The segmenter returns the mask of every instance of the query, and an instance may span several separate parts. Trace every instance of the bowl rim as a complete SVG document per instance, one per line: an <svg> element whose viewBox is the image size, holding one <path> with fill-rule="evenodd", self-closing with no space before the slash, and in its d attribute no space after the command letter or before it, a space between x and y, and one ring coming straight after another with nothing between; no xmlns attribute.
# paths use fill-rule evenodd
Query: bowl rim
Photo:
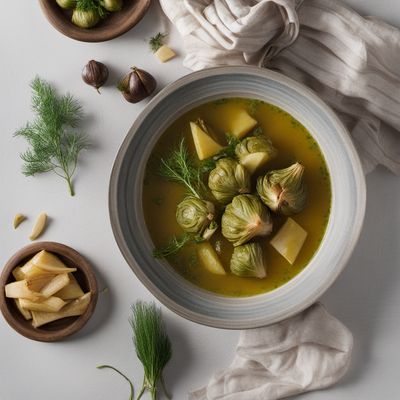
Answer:
<svg viewBox="0 0 400 400"><path fill-rule="evenodd" d="M49 0L39 0L40 6L44 15L50 24L59 32L65 36L78 41L92 43L108 41L118 37L124 34L130 30L140 22L150 7L151 0L142 0L134 2L138 8L138 12L135 18L130 18L126 21L115 26L111 29L103 31L96 30L95 27L91 29L85 29L69 24L65 23L58 18L54 13L49 10L48 6Z"/></svg>
<svg viewBox="0 0 400 400"><path fill-rule="evenodd" d="M74 334L83 328L94 313L98 298L98 287L97 280L92 265L78 252L74 249L66 245L55 242L44 241L42 242L37 242L25 246L12 255L3 268L0 277L0 309L7 323L17 332L25 337L36 341L47 342L53 342L62 340ZM55 254L58 254L68 259L73 261L76 266L87 279L89 288L91 292L91 296L89 304L86 310L83 314L72 320L70 324L58 330L52 331L45 331L37 329L21 323L10 310L5 295L4 288L14 268L19 265L22 261L37 253L42 250L46 250Z"/></svg>
<svg viewBox="0 0 400 400"><path fill-rule="evenodd" d="M271 324L292 316L305 309L316 301L335 281L346 265L360 236L365 214L366 202L366 190L365 177L358 153L355 148L348 131L336 114L314 91L302 84L280 73L255 66L223 66L211 68L190 73L169 84L158 93L146 106L134 121L120 147L116 156L110 177L109 192L109 214L114 237L121 252L129 266L144 285L161 303L179 315L194 322L213 327L227 329L239 329L254 328ZM126 243L117 214L117 186L118 178L126 151L137 129L149 114L160 101L179 88L194 81L209 77L235 73L262 76L284 84L301 93L319 106L340 133L340 137L345 143L346 149L351 160L359 201L351 238L347 243L345 251L341 256L341 263L336 265L335 273L331 275L329 280L325 280L313 294L300 303L283 312L276 318L263 323L247 321L245 325L223 320L217 317L210 317L182 306L167 296L151 281L137 264Z"/></svg>

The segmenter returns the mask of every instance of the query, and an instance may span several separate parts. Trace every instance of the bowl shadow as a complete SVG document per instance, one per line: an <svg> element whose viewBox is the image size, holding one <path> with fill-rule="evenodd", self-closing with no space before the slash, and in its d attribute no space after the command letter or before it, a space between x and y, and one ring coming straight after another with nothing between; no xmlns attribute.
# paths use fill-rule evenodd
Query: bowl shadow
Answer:
<svg viewBox="0 0 400 400"><path fill-rule="evenodd" d="M340 383L344 386L351 385L361 378L364 372L371 367L371 352L379 321L378 317L388 304L391 294L398 289L398 283L400 279L400 271L393 257L394 251L400 241L400 230L392 212L394 204L400 204L400 195L394 182L398 183L398 178L382 168L378 168L373 174L367 177L367 204L364 225L359 241L346 268L335 283L321 299L328 309L344 323L352 332L354 336L354 346L352 363L348 372ZM383 265L383 260L387 261Z"/></svg>

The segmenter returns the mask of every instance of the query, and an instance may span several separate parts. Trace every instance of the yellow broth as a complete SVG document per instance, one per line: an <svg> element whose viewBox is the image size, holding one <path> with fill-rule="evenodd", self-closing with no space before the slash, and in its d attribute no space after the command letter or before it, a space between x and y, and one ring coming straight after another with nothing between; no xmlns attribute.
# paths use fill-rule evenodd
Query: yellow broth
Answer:
<svg viewBox="0 0 400 400"><path fill-rule="evenodd" d="M169 258L169 262L176 271L195 285L210 291L229 296L250 296L270 291L286 283L300 272L309 262L321 243L329 217L331 194L330 180L325 161L318 145L307 130L289 114L277 107L257 100L235 98L219 100L202 105L191 110L172 123L156 144L148 163L143 188L143 206L146 223L155 246L159 247L165 245L173 235L181 236L183 232L177 223L175 218L176 206L185 196L185 188L178 184L169 182L157 175L157 170L161 157L165 157L170 153L183 137L193 157L197 158L188 122L201 118L211 126L219 143L226 144L227 122L239 109L245 108L253 118L257 120L264 134L271 139L279 153L275 159L267 163L265 170L284 168L297 161L305 166L304 179L308 189L307 205L302 212L291 217L308 232L307 238L294 264L290 265L268 242L286 219L273 213L274 229L270 236L258 239L262 245L267 268L267 277L263 279L238 277L230 273L229 268L233 246L218 232L211 237L211 242L218 252L227 274L223 276L212 274L202 267L196 256L196 244L188 244L177 254ZM255 175L262 175L262 170Z"/></svg>

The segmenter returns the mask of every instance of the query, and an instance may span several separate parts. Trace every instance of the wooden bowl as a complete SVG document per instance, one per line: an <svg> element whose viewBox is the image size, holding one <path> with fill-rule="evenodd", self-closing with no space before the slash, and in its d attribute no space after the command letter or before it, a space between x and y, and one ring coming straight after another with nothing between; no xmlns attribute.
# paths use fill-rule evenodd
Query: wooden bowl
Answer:
<svg viewBox="0 0 400 400"><path fill-rule="evenodd" d="M26 246L13 255L4 267L0 277L0 308L3 315L10 326L19 333L28 338L36 341L49 342L59 341L77 332L83 327L93 314L97 302L98 294L98 288L96 279L92 268L86 259L73 249L65 245L53 242L39 242ZM68 266L78 268L74 275L85 293L89 291L92 293L90 302L85 312L81 316L75 317L70 317L54 321L38 328L34 328L29 321L25 320L17 308L13 299L5 297L5 285L15 280L12 274L12 270L16 267L26 262L41 250L45 250L54 253Z"/></svg>
<svg viewBox="0 0 400 400"><path fill-rule="evenodd" d="M110 40L123 34L136 25L142 18L146 12L150 4L150 0L124 0L124 4L122 10L117 12L112 12L94 27L89 29L80 28L71 22L72 11L62 9L55 0L39 0L42 9L49 22L61 33L75 40L86 42L100 42Z"/></svg>

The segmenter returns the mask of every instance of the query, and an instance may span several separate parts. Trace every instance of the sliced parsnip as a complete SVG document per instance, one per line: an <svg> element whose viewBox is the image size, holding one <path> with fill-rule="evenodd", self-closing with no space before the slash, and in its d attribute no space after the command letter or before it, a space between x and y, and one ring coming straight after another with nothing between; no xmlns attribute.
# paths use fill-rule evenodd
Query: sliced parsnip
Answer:
<svg viewBox="0 0 400 400"><path fill-rule="evenodd" d="M52 296L40 302L37 302L25 299L20 299L20 305L23 309L32 311L51 312L56 312L60 311L63 306L67 303L61 299L57 297Z"/></svg>
<svg viewBox="0 0 400 400"><path fill-rule="evenodd" d="M77 268L70 268L65 265L57 256L45 250L42 250L33 257L30 262L35 266L45 271L50 272L54 274L60 274L64 273L75 272Z"/></svg>
<svg viewBox="0 0 400 400"><path fill-rule="evenodd" d="M12 274L17 281L19 281L25 279L25 274L22 270L22 267L20 266L13 268Z"/></svg>
<svg viewBox="0 0 400 400"><path fill-rule="evenodd" d="M24 299L28 299L32 301L41 301L45 299L43 295L37 292L35 292L30 289L29 288L26 280L22 280L20 281L12 282L6 285L5 286L5 293L6 297L11 298Z"/></svg>
<svg viewBox="0 0 400 400"><path fill-rule="evenodd" d="M251 131L257 125L257 121L248 114L246 110L243 109L236 112L227 122L227 131L233 135L238 138L241 138Z"/></svg>
<svg viewBox="0 0 400 400"><path fill-rule="evenodd" d="M68 274L64 273L66 274L60 274L56 275L50 280L40 289L40 293L45 297L47 298L54 295L56 293L66 286L67 286L70 281Z"/></svg>
<svg viewBox="0 0 400 400"><path fill-rule="evenodd" d="M41 292L42 288L46 286L56 275L52 274L53 275L41 275L30 278L25 279L27 287L31 290L35 292Z"/></svg>
<svg viewBox="0 0 400 400"><path fill-rule="evenodd" d="M29 238L30 240L34 240L38 238L43 232L46 226L47 218L47 214L43 212L39 214L32 229L32 230L31 234Z"/></svg>
<svg viewBox="0 0 400 400"><path fill-rule="evenodd" d="M190 126L193 139L198 157L201 160L211 157L216 154L220 152L224 147L219 144L201 128L198 124L194 122L190 122Z"/></svg>
<svg viewBox="0 0 400 400"><path fill-rule="evenodd" d="M30 320L32 319L32 315L30 311L28 310L23 309L20 304L20 299L14 299L16 306L22 315L26 320Z"/></svg>
<svg viewBox="0 0 400 400"><path fill-rule="evenodd" d="M13 225L14 229L18 229L17 228L26 218L27 217L20 213L16 214L13 221Z"/></svg>
<svg viewBox="0 0 400 400"><path fill-rule="evenodd" d="M240 160L240 163L252 174L269 160L269 154L265 152L255 152L257 153L252 153L245 156Z"/></svg>
<svg viewBox="0 0 400 400"><path fill-rule="evenodd" d="M214 274L222 275L226 275L225 270L215 250L209 242L204 242L197 245L197 253L201 263L208 271Z"/></svg>
<svg viewBox="0 0 400 400"><path fill-rule="evenodd" d="M47 271L40 268L33 264L30 259L25 265L21 267L21 274L24 274L24 278L28 279L31 278L48 275L55 275L55 272L51 271Z"/></svg>
<svg viewBox="0 0 400 400"><path fill-rule="evenodd" d="M32 311L32 315L33 319L32 325L37 328L53 321L64 318L69 317L82 315L86 310L90 302L91 295L90 291L79 298L72 301L66 305L58 312L44 312Z"/></svg>
<svg viewBox="0 0 400 400"><path fill-rule="evenodd" d="M70 300L78 298L84 295L84 293L82 289L73 274L68 274L69 276L69 282L66 286L56 293L54 294L58 297L64 300Z"/></svg>
<svg viewBox="0 0 400 400"><path fill-rule="evenodd" d="M305 241L307 236L307 232L297 223L291 218L288 218L284 225L280 229L271 241L271 245L291 264L294 263Z"/></svg>
<svg viewBox="0 0 400 400"><path fill-rule="evenodd" d="M165 45L163 45L154 53L157 58L163 63L175 57L177 55L176 54L172 49Z"/></svg>

